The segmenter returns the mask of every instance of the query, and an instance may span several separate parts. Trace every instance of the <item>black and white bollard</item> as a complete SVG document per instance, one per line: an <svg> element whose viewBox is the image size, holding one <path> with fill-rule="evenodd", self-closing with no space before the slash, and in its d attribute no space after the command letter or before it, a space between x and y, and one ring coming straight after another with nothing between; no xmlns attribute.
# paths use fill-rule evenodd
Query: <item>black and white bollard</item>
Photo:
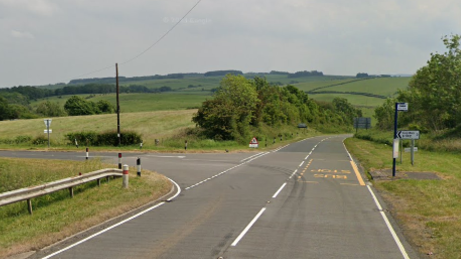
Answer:
<svg viewBox="0 0 461 259"><path fill-rule="evenodd" d="M77 149L78 147L78 143L76 138L75 140L75 145Z"/></svg>
<svg viewBox="0 0 461 259"><path fill-rule="evenodd" d="M141 150L143 146L143 142L141 142L140 144L140 148Z"/></svg>
<svg viewBox="0 0 461 259"><path fill-rule="evenodd" d="M141 177L141 160L139 157L137 160L137 176Z"/></svg>
<svg viewBox="0 0 461 259"><path fill-rule="evenodd" d="M89 149L87 146L86 151L86 160L90 159L89 158Z"/></svg>
<svg viewBox="0 0 461 259"><path fill-rule="evenodd" d="M118 169L122 169L122 153L118 153Z"/></svg>
<svg viewBox="0 0 461 259"><path fill-rule="evenodd" d="M123 188L128 188L129 182L129 169L128 165L123 165L123 177L122 175L123 181L123 185L122 183Z"/></svg>

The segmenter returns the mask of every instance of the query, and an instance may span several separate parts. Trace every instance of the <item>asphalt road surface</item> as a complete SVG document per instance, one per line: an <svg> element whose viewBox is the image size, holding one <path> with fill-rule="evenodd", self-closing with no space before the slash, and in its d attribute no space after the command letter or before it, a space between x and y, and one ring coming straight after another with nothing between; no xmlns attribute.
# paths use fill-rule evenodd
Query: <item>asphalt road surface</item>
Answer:
<svg viewBox="0 0 461 259"><path fill-rule="evenodd" d="M416 254L403 238L377 196L345 149L343 142L347 135L310 138L269 152L197 154L156 154L150 153L124 154L123 162L133 166L137 157L141 158L143 168L154 170L167 176L178 184L177 195L171 202L161 202L124 221L103 229L82 239L75 238L38 252L31 258L239 258L352 258L356 259L363 258L418 258ZM84 160L85 153L19 152L1 151L0 156L8 156ZM112 153L98 153L97 155L117 164L117 156Z"/></svg>

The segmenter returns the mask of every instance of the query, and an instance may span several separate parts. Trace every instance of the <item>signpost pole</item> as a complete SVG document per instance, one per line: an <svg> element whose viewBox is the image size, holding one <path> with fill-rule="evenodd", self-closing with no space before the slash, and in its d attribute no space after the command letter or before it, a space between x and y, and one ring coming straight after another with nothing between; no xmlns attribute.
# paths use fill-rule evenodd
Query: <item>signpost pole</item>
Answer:
<svg viewBox="0 0 461 259"><path fill-rule="evenodd" d="M48 141L48 148L50 148L50 130L49 127L50 129L49 125L50 127L49 123L50 124L48 120L47 127Z"/></svg>
<svg viewBox="0 0 461 259"><path fill-rule="evenodd" d="M395 103L395 112L394 129L394 144L395 143L397 139L397 131L398 113L398 103ZM395 177L396 173L396 164L395 147L396 149L395 144L393 146L394 151L393 154L393 163L392 176Z"/></svg>
<svg viewBox="0 0 461 259"><path fill-rule="evenodd" d="M411 163L413 167L414 165L414 155L415 141L413 138L411 141Z"/></svg>

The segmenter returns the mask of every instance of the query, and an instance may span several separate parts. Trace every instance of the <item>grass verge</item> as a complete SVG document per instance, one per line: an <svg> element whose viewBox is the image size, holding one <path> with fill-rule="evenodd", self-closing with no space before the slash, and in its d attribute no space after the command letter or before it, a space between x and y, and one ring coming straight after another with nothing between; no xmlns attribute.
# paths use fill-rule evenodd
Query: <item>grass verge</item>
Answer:
<svg viewBox="0 0 461 259"><path fill-rule="evenodd" d="M74 188L74 198L70 198L67 190L60 191L55 193L37 198L32 200L34 211L33 215L29 215L25 201L0 207L0 259L11 255L39 249L57 242L67 237L152 201L169 192L171 188L171 182L163 176L153 172L143 170L142 177L136 177L136 169L130 169L130 188L122 189L121 179L115 179L108 182L104 181L99 188L95 183L90 183ZM113 166L103 164L99 161L93 160L82 162L49 160L16 159L0 158L0 192L7 191L33 185L38 185L48 182L96 170ZM48 166L52 163L52 167Z"/></svg>
<svg viewBox="0 0 461 259"><path fill-rule="evenodd" d="M461 258L461 205L460 201L461 191L461 173L459 169L461 165L461 157L455 154L438 152L418 151L415 157L415 166L411 166L409 154L405 154L403 158L403 164L397 166L397 171L428 171L435 172L443 180L416 180L406 179L387 181L377 181L373 184L388 204L392 214L402 227L407 239L423 254L433 253L434 258L445 258L450 259ZM348 149L360 162L367 172L374 169L392 168L392 148L387 145L354 138L350 138L345 142Z"/></svg>

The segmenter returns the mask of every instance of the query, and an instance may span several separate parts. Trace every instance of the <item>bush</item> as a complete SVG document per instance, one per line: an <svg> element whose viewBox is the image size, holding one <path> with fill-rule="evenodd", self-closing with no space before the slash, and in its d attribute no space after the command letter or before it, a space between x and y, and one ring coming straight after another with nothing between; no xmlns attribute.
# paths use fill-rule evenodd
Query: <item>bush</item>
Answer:
<svg viewBox="0 0 461 259"><path fill-rule="evenodd" d="M117 132L113 131L100 133L94 132L81 132L69 133L64 136L69 142L73 146L75 139L80 143L93 146L118 146L118 139ZM122 131L121 134L121 141L122 145L131 145L138 144L142 142L142 137L137 133L133 131Z"/></svg>
<svg viewBox="0 0 461 259"><path fill-rule="evenodd" d="M48 138L44 136L39 136L37 137L32 140L32 144L37 145L44 145L48 143Z"/></svg>

